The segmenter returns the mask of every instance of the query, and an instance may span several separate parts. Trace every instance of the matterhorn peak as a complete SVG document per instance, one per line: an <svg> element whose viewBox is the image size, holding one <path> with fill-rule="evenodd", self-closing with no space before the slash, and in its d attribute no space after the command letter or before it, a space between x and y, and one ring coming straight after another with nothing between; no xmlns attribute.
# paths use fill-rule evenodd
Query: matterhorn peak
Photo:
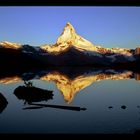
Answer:
<svg viewBox="0 0 140 140"><path fill-rule="evenodd" d="M93 49L93 44L76 33L75 29L74 28L70 22L67 22L66 26L64 28L62 33L59 38L58 38L56 43L59 45L60 44L66 44L78 47L82 47L86 48L84 47L88 48L86 47Z"/></svg>
<svg viewBox="0 0 140 140"><path fill-rule="evenodd" d="M74 29L71 23L69 22L67 22L65 27L68 26L69 26L69 27Z"/></svg>
<svg viewBox="0 0 140 140"><path fill-rule="evenodd" d="M69 21L64 28L63 31L60 36L57 40L57 44L66 43L71 44L76 38L76 33L74 28L70 23Z"/></svg>
<svg viewBox="0 0 140 140"><path fill-rule="evenodd" d="M71 23L69 22L67 22L66 26L64 28L63 32L66 32L64 31L69 30L71 33L76 34L75 30Z"/></svg>
<svg viewBox="0 0 140 140"><path fill-rule="evenodd" d="M55 53L59 53L67 49L72 46L73 47L74 47L79 50L84 51L84 50L89 51L97 51L97 47L95 46L89 41L85 39L76 33L75 29L74 28L70 22L67 22L64 28L62 33L61 34L58 38L56 43L50 47L51 46L45 45L41 47L42 49L52 53L54 52Z"/></svg>

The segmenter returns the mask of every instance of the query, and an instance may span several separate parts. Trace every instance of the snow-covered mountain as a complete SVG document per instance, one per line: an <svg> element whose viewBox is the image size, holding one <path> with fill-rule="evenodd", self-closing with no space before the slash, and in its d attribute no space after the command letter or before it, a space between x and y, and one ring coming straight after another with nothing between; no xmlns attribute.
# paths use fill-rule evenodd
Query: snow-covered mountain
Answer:
<svg viewBox="0 0 140 140"><path fill-rule="evenodd" d="M140 50L139 48L133 49L119 48L106 48L99 46L95 45L89 41L77 34L73 26L68 22L64 28L62 33L61 34L58 38L55 44L51 45L44 45L36 47L35 47L28 45L23 45L15 43L7 42L8 41L2 42L0 42L0 48L3 48L8 49L6 48L17 50L21 52L23 54L28 56L28 58L31 58L36 61L36 60L46 65L56 66L69 65L73 66L74 65L78 65L83 66L88 65L92 66L93 65L109 65L116 64L134 62L138 60L136 59L140 59L138 56L140 54Z"/></svg>
<svg viewBox="0 0 140 140"><path fill-rule="evenodd" d="M101 47L93 45L90 41L89 41L85 39L76 33L76 32L73 26L68 22L64 28L63 32L62 33L58 39L57 40L56 44L50 46L48 45L43 45L41 48L46 51L52 53L54 53L59 52L59 53L73 46L75 48L81 51L98 51L98 47L99 48Z"/></svg>
<svg viewBox="0 0 140 140"><path fill-rule="evenodd" d="M17 49L22 48L22 45L20 44L10 42L6 41L2 41L4 42L0 42L0 47L2 48L6 48Z"/></svg>
<svg viewBox="0 0 140 140"><path fill-rule="evenodd" d="M108 48L104 48L100 46L97 46L92 43L84 38L77 34L73 26L68 22L64 28L62 33L58 39L57 40L56 44L50 46L48 45L44 45L41 47L42 49L52 53L59 52L59 53L63 51L67 48L72 46L81 51L87 51L102 53L102 54L107 53L119 53L124 54L128 56L132 55L131 51L129 50L131 49L119 48L111 48L113 49Z"/></svg>
<svg viewBox="0 0 140 140"><path fill-rule="evenodd" d="M113 62L119 63L120 61L124 62L131 61L135 61L134 52L135 51L131 49L121 48L102 48L104 47L94 45L94 44L77 34L73 26L68 22L64 28L63 32L62 33L58 38L56 43L53 45L45 45L41 46L41 48L44 52L49 53L55 55L57 55L68 51L72 48L79 52L81 54L82 52L82 55L90 57L98 57L99 59L103 59L109 61L106 63L115 63ZM99 62L100 64L100 61Z"/></svg>

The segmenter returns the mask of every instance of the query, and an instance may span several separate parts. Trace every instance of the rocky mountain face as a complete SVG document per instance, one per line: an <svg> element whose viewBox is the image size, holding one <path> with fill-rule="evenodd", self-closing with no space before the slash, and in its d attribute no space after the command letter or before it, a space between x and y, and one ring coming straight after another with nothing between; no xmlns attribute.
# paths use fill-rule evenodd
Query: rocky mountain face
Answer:
<svg viewBox="0 0 140 140"><path fill-rule="evenodd" d="M57 51L58 53L62 52L67 49L73 46L75 48L79 49L90 50L94 51L97 50L96 46L95 48L93 44L77 34L73 26L68 22L64 28L63 32L62 33L58 39L57 40L56 44L55 44L51 46L46 45L45 47L45 45L41 47L41 48L47 52L54 53L54 55Z"/></svg>
<svg viewBox="0 0 140 140"><path fill-rule="evenodd" d="M116 48L102 48L104 47L94 45L94 44L77 34L73 26L68 22L64 28L62 33L58 38L55 44L53 45L45 45L37 47L35 47L27 45L22 45L5 41L0 43L0 54L2 49L6 49L13 50L17 51L25 57L32 60L32 61L37 62L44 65L53 66L99 66L99 65L103 66L107 66L120 64L129 63L133 63L140 60L139 59L140 49L138 48L134 49Z"/></svg>

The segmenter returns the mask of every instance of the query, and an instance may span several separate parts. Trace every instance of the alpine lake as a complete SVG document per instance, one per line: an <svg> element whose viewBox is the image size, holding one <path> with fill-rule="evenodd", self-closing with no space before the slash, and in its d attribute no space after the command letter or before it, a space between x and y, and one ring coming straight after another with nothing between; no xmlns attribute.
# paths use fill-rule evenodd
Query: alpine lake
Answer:
<svg viewBox="0 0 140 140"><path fill-rule="evenodd" d="M9 73L5 75L1 75L0 80L0 133L24 133L51 134L121 134L133 134L140 130L140 74L132 71L124 70L103 69L87 68L78 68L74 67L72 68L50 69L35 71L28 71L21 73L13 74Z"/></svg>

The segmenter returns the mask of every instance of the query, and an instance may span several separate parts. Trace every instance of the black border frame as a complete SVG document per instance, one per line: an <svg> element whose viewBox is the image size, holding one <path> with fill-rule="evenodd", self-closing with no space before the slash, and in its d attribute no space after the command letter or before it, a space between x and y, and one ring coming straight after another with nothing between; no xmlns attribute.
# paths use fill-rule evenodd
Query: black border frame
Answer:
<svg viewBox="0 0 140 140"><path fill-rule="evenodd" d="M0 0L0 6L140 6L140 2L137 0Z"/></svg>
<svg viewBox="0 0 140 140"><path fill-rule="evenodd" d="M138 7L140 6L140 2L137 1L139 0L52 0L54 1L50 0L0 0L0 6L138 6ZM120 138L125 139L125 138L130 139L134 139L140 137L140 132L139 132L135 134L15 134L0 134L0 137L5 139L9 138L10 139L31 139L38 139L36 140L43 139L57 139L61 138L68 139L77 139L82 138L80 139L96 138L100 139L101 138L106 139L106 138L111 140L116 138L116 139Z"/></svg>

